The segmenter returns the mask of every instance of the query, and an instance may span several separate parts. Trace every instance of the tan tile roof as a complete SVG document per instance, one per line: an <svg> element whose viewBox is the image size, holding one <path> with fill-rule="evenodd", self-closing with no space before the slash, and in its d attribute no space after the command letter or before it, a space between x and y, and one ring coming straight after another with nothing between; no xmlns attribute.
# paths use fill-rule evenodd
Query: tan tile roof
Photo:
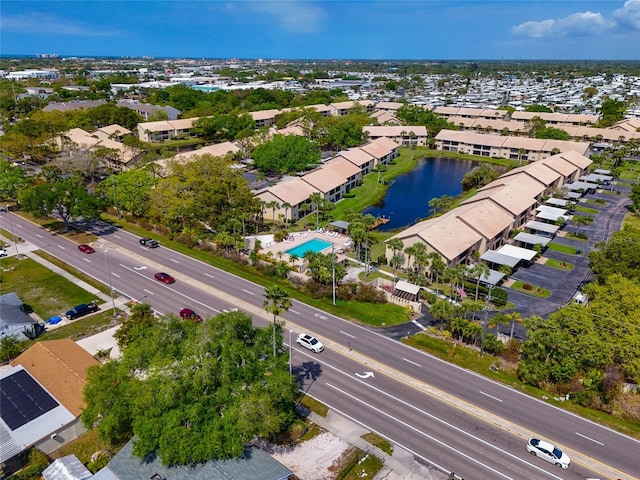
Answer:
<svg viewBox="0 0 640 480"><path fill-rule="evenodd" d="M449 261L453 260L473 246L482 241L481 235L455 216L450 215L442 217L440 221L436 222L417 234L422 239Z"/></svg>
<svg viewBox="0 0 640 480"><path fill-rule="evenodd" d="M376 109L397 110L403 106L404 106L404 104L399 102L378 102L375 107Z"/></svg>
<svg viewBox="0 0 640 480"><path fill-rule="evenodd" d="M272 109L270 110L266 110L251 112L249 114L254 120L254 121L270 119L274 118L278 114L282 113L281 110L276 109Z"/></svg>
<svg viewBox="0 0 640 480"><path fill-rule="evenodd" d="M589 142L570 141L554 140L545 140L543 151L550 152L556 149L562 152L574 151L582 155L586 153L589 148L590 144Z"/></svg>
<svg viewBox="0 0 640 480"><path fill-rule="evenodd" d="M566 160L560 155L554 155L547 158L539 161L548 167L562 175L563 177L567 178L574 174L576 170L576 166Z"/></svg>
<svg viewBox="0 0 640 480"><path fill-rule="evenodd" d="M559 156L573 165L581 169L586 169L592 162L590 159L579 153L575 151L565 151L567 152L562 152Z"/></svg>
<svg viewBox="0 0 640 480"><path fill-rule="evenodd" d="M388 125L381 125L379 126L364 126L363 130L373 137L380 137L384 136L391 137L397 137L402 135L402 131L408 134L412 132L417 136L426 137L428 134L426 126L408 126L400 125L402 126Z"/></svg>
<svg viewBox="0 0 640 480"><path fill-rule="evenodd" d="M520 167L515 168L500 176L505 177L522 174L523 173L536 179L546 185L549 186L556 182L561 176L558 172L550 168L542 161L536 161Z"/></svg>
<svg viewBox="0 0 640 480"><path fill-rule="evenodd" d="M520 137L506 136L501 138L504 138L503 148L514 148L518 149L522 148L527 150L536 151L541 151L546 141L547 140L524 137Z"/></svg>
<svg viewBox="0 0 640 480"><path fill-rule="evenodd" d="M318 190L305 181L298 177L292 177L285 179L272 186L265 190L278 199L280 203L286 202L293 206L300 204L307 200L313 193L318 192ZM260 198L262 194L256 195Z"/></svg>
<svg viewBox="0 0 640 480"><path fill-rule="evenodd" d="M112 124L104 127L99 128L97 131L103 132L109 135L115 134L120 135L124 135L131 134L132 132L126 128L120 125L116 124Z"/></svg>
<svg viewBox="0 0 640 480"><path fill-rule="evenodd" d="M90 133L83 130L79 128L75 128L68 131L64 134L66 138L77 145L82 148L89 148L100 143L100 139L91 135Z"/></svg>
<svg viewBox="0 0 640 480"><path fill-rule="evenodd" d="M472 204L460 206L452 211L455 216L481 234L486 240L491 240L495 238L511 226L514 220L514 216L508 213L497 205L489 200L483 200Z"/></svg>
<svg viewBox="0 0 640 480"><path fill-rule="evenodd" d="M14 366L22 365L33 377L74 415L79 416L85 405L83 398L83 393L86 382L88 368L100 364L91 355L69 338L60 340L38 341L10 363Z"/></svg>
<svg viewBox="0 0 640 480"><path fill-rule="evenodd" d="M306 182L324 194L325 194L345 183L345 179L336 177L332 175L327 175L325 171L321 168L317 168L300 177Z"/></svg>
<svg viewBox="0 0 640 480"><path fill-rule="evenodd" d="M458 111L459 111L459 107L453 107L441 106L434 109L434 113L441 115L448 116L457 115Z"/></svg>
<svg viewBox="0 0 640 480"><path fill-rule="evenodd" d="M382 158L391 153L400 146L397 143L390 139L386 137L381 137L366 144L360 147L363 150L367 153L378 159Z"/></svg>
<svg viewBox="0 0 640 480"><path fill-rule="evenodd" d="M341 176L345 181L349 178L361 173L360 167L355 165L348 160L340 156L339 156L327 161L322 168L326 172L331 175Z"/></svg>
<svg viewBox="0 0 640 480"><path fill-rule="evenodd" d="M343 157L355 165L361 168L369 162L374 161L374 157L365 151L360 148L351 148L351 149L344 151L339 152L339 156Z"/></svg>

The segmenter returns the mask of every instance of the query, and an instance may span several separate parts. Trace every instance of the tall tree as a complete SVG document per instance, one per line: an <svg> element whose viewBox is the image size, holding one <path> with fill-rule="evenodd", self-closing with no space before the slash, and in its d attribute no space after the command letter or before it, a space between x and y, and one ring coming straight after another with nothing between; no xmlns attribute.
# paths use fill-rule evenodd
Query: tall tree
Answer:
<svg viewBox="0 0 640 480"><path fill-rule="evenodd" d="M275 284L274 286L265 288L264 296L265 298L263 305L266 311L273 314L273 358L276 359L276 336L277 316L287 311L292 305L289 294L281 287Z"/></svg>

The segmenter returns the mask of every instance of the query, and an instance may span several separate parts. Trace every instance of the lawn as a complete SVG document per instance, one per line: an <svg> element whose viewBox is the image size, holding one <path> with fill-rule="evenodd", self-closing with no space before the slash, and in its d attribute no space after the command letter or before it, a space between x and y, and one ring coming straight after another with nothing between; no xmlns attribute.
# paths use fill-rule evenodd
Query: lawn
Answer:
<svg viewBox="0 0 640 480"><path fill-rule="evenodd" d="M36 262L28 258L19 260L14 257L0 259L0 280L3 292L15 292L21 299L27 307L31 309L44 320L54 315L58 315L66 311L73 306L82 303L87 303L95 300L95 296Z"/></svg>
<svg viewBox="0 0 640 480"><path fill-rule="evenodd" d="M571 271L574 267L574 265L567 262L556 260L557 259L548 258L544 264L546 266L562 270Z"/></svg>
<svg viewBox="0 0 640 480"><path fill-rule="evenodd" d="M563 253L575 255L576 251L575 247L567 245L557 243L553 242L548 243L548 247L550 250L557 251Z"/></svg>
<svg viewBox="0 0 640 480"><path fill-rule="evenodd" d="M581 213L593 215L596 215L600 213L598 209L586 207L579 205L575 206L575 211Z"/></svg>
<svg viewBox="0 0 640 480"><path fill-rule="evenodd" d="M548 290L538 286L524 283L521 281L515 281L513 285L509 288L528 294L536 296L542 298L548 298L552 293ZM525 288L526 285L532 288Z"/></svg>

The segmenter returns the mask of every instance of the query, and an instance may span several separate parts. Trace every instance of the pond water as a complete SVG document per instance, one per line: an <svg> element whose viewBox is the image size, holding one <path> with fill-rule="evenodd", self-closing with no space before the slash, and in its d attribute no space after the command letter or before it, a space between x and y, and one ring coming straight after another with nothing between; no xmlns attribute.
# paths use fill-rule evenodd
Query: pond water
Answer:
<svg viewBox="0 0 640 480"><path fill-rule="evenodd" d="M365 209L362 213L391 219L388 223L379 227L380 231L385 231L404 228L415 223L421 219L429 216L432 212L428 204L431 199L447 195L455 197L462 193L461 181L465 173L481 163L474 161L435 157L420 160L413 171L395 178L387 191L385 196L379 203Z"/></svg>

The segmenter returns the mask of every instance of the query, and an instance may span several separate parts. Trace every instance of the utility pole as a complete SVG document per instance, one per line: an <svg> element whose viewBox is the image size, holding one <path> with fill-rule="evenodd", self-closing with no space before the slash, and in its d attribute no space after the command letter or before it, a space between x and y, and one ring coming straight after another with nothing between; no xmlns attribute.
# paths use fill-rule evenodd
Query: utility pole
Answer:
<svg viewBox="0 0 640 480"><path fill-rule="evenodd" d="M482 356L484 352L484 346L486 334L488 317L489 305L489 301L492 299L491 294L493 285L489 285L489 291L486 297L485 313L483 323L483 328L481 342L480 355Z"/></svg>
<svg viewBox="0 0 640 480"><path fill-rule="evenodd" d="M333 305L337 304L336 303L336 295L335 274L335 265L334 244L332 244L331 250L332 272L332 297Z"/></svg>
<svg viewBox="0 0 640 480"><path fill-rule="evenodd" d="M16 250L16 258L20 259L20 256L18 248L18 242L15 235L12 222L11 215L9 208L9 204L6 205L7 218L8 216L11 232Z"/></svg>

